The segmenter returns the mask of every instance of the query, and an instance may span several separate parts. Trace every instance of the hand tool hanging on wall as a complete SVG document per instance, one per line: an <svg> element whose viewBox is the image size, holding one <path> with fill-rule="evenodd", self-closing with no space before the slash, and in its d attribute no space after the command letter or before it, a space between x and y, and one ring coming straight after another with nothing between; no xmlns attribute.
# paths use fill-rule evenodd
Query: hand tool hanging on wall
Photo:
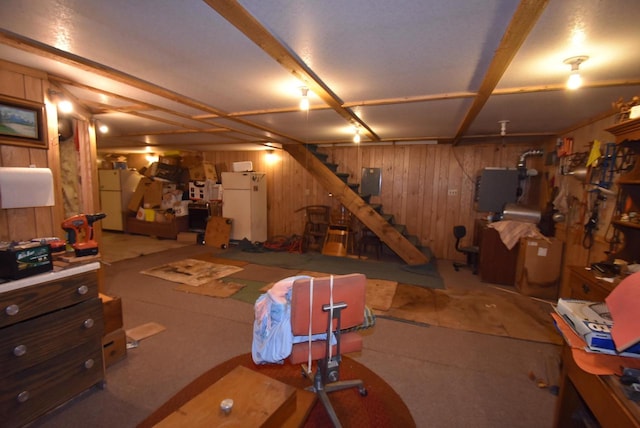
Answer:
<svg viewBox="0 0 640 428"><path fill-rule="evenodd" d="M589 249L593 246L594 238L594 232L597 228L599 219L599 210L600 202L606 200L604 196L600 191L596 190L597 195L592 208L589 220L587 222L584 227L585 230L583 239L582 244L584 248Z"/></svg>

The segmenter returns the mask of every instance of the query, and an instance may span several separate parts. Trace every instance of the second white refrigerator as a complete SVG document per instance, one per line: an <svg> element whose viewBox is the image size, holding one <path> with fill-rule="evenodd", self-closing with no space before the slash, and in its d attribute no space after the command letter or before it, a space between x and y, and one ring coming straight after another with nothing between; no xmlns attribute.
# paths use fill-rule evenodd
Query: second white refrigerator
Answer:
<svg viewBox="0 0 640 428"><path fill-rule="evenodd" d="M231 234L230 238L234 240L241 240L245 238L252 242L263 242L267 240L267 191L266 174L258 172L224 172L220 175L223 192L222 216L232 219Z"/></svg>

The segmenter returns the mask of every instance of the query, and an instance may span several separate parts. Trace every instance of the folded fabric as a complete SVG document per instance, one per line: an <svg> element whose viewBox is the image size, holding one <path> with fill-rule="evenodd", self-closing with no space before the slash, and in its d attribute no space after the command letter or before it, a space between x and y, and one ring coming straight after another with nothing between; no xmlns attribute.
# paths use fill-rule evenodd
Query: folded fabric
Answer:
<svg viewBox="0 0 640 428"><path fill-rule="evenodd" d="M532 223L523 222L508 220L504 220L488 224L488 228L494 228L499 233L501 240L506 247L510 250L518 243L521 238L535 238L548 240L538 229L536 225Z"/></svg>
<svg viewBox="0 0 640 428"><path fill-rule="evenodd" d="M260 296L254 305L255 316L253 329L252 356L254 363L258 364L275 363L282 363L291 353L293 344L309 341L309 336L293 336L291 325L291 296L293 283L298 279L312 278L308 276L300 275L282 279L274 284L268 291ZM347 330L342 330L342 332L361 330L372 327L375 323L375 316L369 307L365 306L364 324ZM326 340L326 333L311 335L311 340ZM332 345L338 343L333 333L330 340Z"/></svg>

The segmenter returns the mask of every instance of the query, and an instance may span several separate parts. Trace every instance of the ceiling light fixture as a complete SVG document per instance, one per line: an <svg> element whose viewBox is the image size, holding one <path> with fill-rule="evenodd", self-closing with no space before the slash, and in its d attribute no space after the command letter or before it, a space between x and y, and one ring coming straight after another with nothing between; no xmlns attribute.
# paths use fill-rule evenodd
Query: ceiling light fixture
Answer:
<svg viewBox="0 0 640 428"><path fill-rule="evenodd" d="M104 134L108 133L109 129L109 127L108 126L104 124L100 124L98 128L99 132L103 134Z"/></svg>
<svg viewBox="0 0 640 428"><path fill-rule="evenodd" d="M574 90L579 88L582 84L582 79L579 72L579 68L582 63L586 61L590 57L586 56L576 56L568 58L563 61L566 64L571 65L571 73L567 81L567 89Z"/></svg>
<svg viewBox="0 0 640 428"><path fill-rule="evenodd" d="M301 93L300 105L299 106L301 111L308 111L309 109L309 103L308 94L309 88L305 86L301 86L303 87L300 87Z"/></svg>
<svg viewBox="0 0 640 428"><path fill-rule="evenodd" d="M497 122L500 124L500 135L504 137L506 134L506 128L507 124L511 121L507 120L501 120Z"/></svg>
<svg viewBox="0 0 640 428"><path fill-rule="evenodd" d="M48 89L48 94L51 99L57 106L61 113L66 114L73 112L73 105L70 101L66 99L64 93L56 91L52 89Z"/></svg>
<svg viewBox="0 0 640 428"><path fill-rule="evenodd" d="M361 141L360 131L358 127L355 128L355 133L353 138L353 142L357 144L359 144Z"/></svg>

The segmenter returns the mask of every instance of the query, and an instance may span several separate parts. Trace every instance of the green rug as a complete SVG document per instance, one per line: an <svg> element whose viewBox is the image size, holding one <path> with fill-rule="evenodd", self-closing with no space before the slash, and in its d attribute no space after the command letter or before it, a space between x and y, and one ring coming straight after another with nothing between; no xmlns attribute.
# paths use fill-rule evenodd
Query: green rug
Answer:
<svg viewBox="0 0 640 428"><path fill-rule="evenodd" d="M362 260L346 257L329 256L311 252L301 254L297 253L267 251L261 252L247 252L233 247L218 254L218 256L234 260L242 260L261 265L274 266L287 269L322 272L333 274L363 273L369 278L384 279L406 284L435 289L444 289L444 283L438 272L435 258L428 264L411 267L412 272L407 270L407 265L401 263L384 261Z"/></svg>
<svg viewBox="0 0 640 428"><path fill-rule="evenodd" d="M242 301L246 303L254 304L260 295L265 292L260 290L269 283L268 282L256 281L246 279L236 278L222 278L221 281L235 283L245 285L239 291L230 296L231 298Z"/></svg>

